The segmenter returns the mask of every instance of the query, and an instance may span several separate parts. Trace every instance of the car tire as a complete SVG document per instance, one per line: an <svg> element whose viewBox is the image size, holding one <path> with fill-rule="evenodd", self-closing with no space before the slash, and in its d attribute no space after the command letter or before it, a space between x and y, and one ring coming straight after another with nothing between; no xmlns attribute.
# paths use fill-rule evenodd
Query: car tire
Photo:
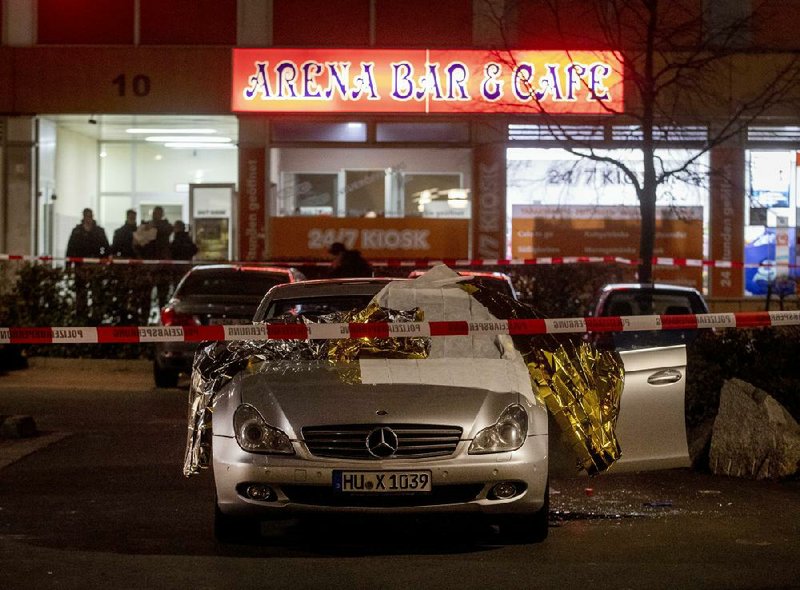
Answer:
<svg viewBox="0 0 800 590"><path fill-rule="evenodd" d="M214 535L217 541L223 543L235 543L246 542L257 538L260 533L260 521L255 519L229 515L224 514L215 501L214 528Z"/></svg>
<svg viewBox="0 0 800 590"><path fill-rule="evenodd" d="M154 381L156 386L160 388L173 388L177 386L179 378L179 373L175 370L160 367L157 362L153 362L153 367Z"/></svg>
<svg viewBox="0 0 800 590"><path fill-rule="evenodd" d="M532 514L507 515L499 523L501 536L505 542L516 544L525 544L542 542L547 538L549 530L549 483L545 485L544 504L540 510Z"/></svg>

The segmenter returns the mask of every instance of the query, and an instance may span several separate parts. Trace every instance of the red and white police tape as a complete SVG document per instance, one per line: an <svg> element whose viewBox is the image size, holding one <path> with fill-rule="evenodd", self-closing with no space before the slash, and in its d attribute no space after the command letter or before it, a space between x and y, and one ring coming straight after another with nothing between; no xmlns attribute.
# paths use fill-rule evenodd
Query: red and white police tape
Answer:
<svg viewBox="0 0 800 590"><path fill-rule="evenodd" d="M369 260L373 267L384 268L420 268L431 267L441 264L458 267L481 266L512 266L578 264L595 263L618 264L629 266L638 266L640 260L611 256L564 256L562 257L541 257L521 259L489 259L485 258L469 259L446 258L442 259L401 259ZM207 261L167 260L150 260L119 258L63 257L0 254L0 261L53 262L116 265L162 265L191 266L204 263L233 264L256 266L329 266L331 262L314 260L280 261L234 261L212 260ZM654 265L659 266L726 268L745 268L768 267L791 269L800 267L798 264L778 263L747 263L740 261L695 259L672 257L654 257L652 261Z"/></svg>
<svg viewBox="0 0 800 590"><path fill-rule="evenodd" d="M255 340L321 340L351 338L384 338L495 335L521 335L655 331L720 328L750 328L800 325L800 311L767 311L761 312L713 313L704 314L534 319L517 319L486 321L449 321L378 323L285 324L277 323L246 325L166 326L30 327L0 327L0 344L56 344L101 343L120 344L139 343Z"/></svg>

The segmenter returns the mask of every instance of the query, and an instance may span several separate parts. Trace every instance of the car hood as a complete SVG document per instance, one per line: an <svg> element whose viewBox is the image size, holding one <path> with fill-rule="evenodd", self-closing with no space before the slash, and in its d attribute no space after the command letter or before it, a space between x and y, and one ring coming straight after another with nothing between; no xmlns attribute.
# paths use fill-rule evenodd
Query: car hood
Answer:
<svg viewBox="0 0 800 590"><path fill-rule="evenodd" d="M256 407L267 422L283 430L291 439L300 439L302 428L308 426L354 424L417 424L457 426L462 428L462 438L472 438L478 430L494 423L506 406L519 402L520 394L514 391L501 392L478 388L423 384L354 384L347 380L346 374L338 374L334 371L322 371L311 376L306 373L276 376L268 374L248 375L239 382L240 401Z"/></svg>

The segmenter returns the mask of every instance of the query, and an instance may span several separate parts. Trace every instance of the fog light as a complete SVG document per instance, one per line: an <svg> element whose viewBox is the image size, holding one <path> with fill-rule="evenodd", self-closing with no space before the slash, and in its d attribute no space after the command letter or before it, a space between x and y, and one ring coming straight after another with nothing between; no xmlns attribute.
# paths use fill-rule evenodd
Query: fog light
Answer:
<svg viewBox="0 0 800 590"><path fill-rule="evenodd" d="M492 487L491 496L497 499L508 499L516 496L519 492L517 484L510 482L501 482Z"/></svg>
<svg viewBox="0 0 800 590"><path fill-rule="evenodd" d="M245 495L250 499L260 501L271 501L277 498L274 491L270 486L262 484L249 484L245 490Z"/></svg>

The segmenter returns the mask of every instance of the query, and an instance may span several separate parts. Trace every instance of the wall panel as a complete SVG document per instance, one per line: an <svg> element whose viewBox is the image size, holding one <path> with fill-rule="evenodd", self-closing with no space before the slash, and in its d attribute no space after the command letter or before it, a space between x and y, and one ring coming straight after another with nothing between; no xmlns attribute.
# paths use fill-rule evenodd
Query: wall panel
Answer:
<svg viewBox="0 0 800 590"><path fill-rule="evenodd" d="M140 0L140 44L155 44L236 45L237 5L236 0Z"/></svg>
<svg viewBox="0 0 800 590"><path fill-rule="evenodd" d="M390 2L384 1L376 3L376 45L384 47L402 47L406 46L429 47L450 47L454 48L469 47L472 42L472 0L441 0L434 2L427 0L405 0L401 2Z"/></svg>
<svg viewBox="0 0 800 590"><path fill-rule="evenodd" d="M132 44L134 40L134 0L118 0L99 2L95 0L38 0L37 22L38 44Z"/></svg>
<svg viewBox="0 0 800 590"><path fill-rule="evenodd" d="M329 0L273 0L273 41L275 46L342 47L368 46L369 42L369 29L370 13L368 0L338 0L334 2Z"/></svg>

